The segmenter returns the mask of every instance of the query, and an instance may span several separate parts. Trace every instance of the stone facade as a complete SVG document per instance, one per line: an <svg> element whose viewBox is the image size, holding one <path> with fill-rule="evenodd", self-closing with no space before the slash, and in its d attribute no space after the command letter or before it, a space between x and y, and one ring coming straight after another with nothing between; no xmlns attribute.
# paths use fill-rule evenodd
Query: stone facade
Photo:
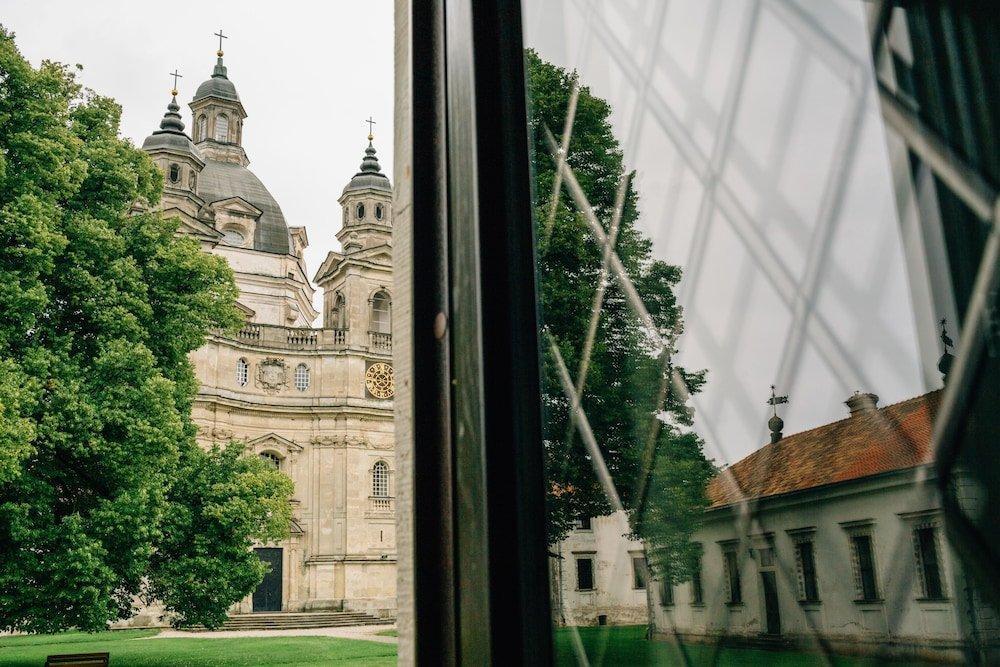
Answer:
<svg viewBox="0 0 1000 667"><path fill-rule="evenodd" d="M142 146L164 172L165 188L161 210L180 219L182 233L198 239L205 251L224 257L232 267L240 293L238 304L248 321L235 336L214 335L191 356L201 386L192 411L202 445L244 440L250 454L264 457L294 481L293 519L288 540L259 547L279 550L280 576L274 567L268 608L292 611L338 608L394 616L396 603L395 468L391 323L392 311L392 189L378 165L370 138L362 166L340 197L343 217L332 221L344 251L330 253L314 279L323 291L322 327L314 328L313 289L301 251L309 244L304 228L288 227L276 201L248 167L249 160L242 146L245 110L223 64L221 51L212 77L200 86L191 104L194 142L185 134L175 97L159 129ZM233 612L264 611L260 589L234 607Z"/></svg>

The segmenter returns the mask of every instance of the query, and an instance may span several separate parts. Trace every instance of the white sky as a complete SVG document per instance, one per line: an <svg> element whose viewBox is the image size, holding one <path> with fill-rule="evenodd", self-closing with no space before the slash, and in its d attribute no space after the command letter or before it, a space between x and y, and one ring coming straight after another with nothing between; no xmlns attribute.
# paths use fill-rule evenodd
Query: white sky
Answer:
<svg viewBox="0 0 1000 667"><path fill-rule="evenodd" d="M871 72L862 4L856 0L766 0L759 2L724 0L604 0L525 0L525 41L546 60L579 73L581 82L612 105L611 123L622 146L627 166L636 169L641 226L653 239L655 256L682 267L685 275L677 293L685 310L686 331L679 343L682 362L692 369L708 368L708 385L694 400L697 427L717 463L734 462L767 442L769 385L792 399L781 411L787 435L848 416L843 402L856 390L873 391L885 406L941 385L935 375L929 388L922 379L915 326L882 123Z"/></svg>
<svg viewBox="0 0 1000 667"><path fill-rule="evenodd" d="M44 58L85 66L78 78L83 85L116 99L123 107L122 134L138 145L158 126L169 101L174 67L181 72L178 99L188 134L192 126L188 104L198 85L212 74L218 42L213 34L221 28L229 38L224 41L225 63L248 114L242 137L251 167L277 200L290 226L306 226L310 242L305 254L310 279L329 250L339 248L334 235L341 221L337 199L344 185L358 169L365 149L369 114L375 119L375 144L383 171L392 179L393 21L391 0L366 0L362 2L277 2L273 0L215 1L194 3L109 0L0 0L0 23L16 33L16 42L23 55L36 67Z"/></svg>

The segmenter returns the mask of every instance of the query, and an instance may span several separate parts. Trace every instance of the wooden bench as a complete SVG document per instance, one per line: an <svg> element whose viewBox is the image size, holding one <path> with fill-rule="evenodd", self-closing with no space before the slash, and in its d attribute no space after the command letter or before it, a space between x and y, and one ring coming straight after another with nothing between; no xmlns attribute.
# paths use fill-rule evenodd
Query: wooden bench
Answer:
<svg viewBox="0 0 1000 667"><path fill-rule="evenodd" d="M108 667L109 663L109 653L106 652L102 653L90 653L51 655L47 657L45 667Z"/></svg>

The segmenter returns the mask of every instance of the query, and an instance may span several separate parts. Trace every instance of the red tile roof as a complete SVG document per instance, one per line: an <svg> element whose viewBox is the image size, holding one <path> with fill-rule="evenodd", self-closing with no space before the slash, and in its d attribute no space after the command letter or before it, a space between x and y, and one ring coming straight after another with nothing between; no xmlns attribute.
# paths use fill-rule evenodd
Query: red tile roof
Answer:
<svg viewBox="0 0 1000 667"><path fill-rule="evenodd" d="M738 502L744 497L755 498L788 493L913 467L930 461L932 427L940 403L941 389L927 394L874 410L857 413L845 419L786 437L776 443L767 445L734 464L711 481L707 489L710 506L715 507Z"/></svg>

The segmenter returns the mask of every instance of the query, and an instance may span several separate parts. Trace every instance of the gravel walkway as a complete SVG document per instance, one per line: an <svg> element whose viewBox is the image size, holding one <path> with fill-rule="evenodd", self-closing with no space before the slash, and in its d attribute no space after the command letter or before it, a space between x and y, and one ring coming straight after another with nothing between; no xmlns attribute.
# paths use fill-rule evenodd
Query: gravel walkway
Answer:
<svg viewBox="0 0 1000 667"><path fill-rule="evenodd" d="M144 639L190 638L199 639L256 637L309 636L323 636L365 640L391 644L397 644L397 637L377 635L378 632L395 629L395 625L366 625L360 626L296 629L264 630L255 630L200 632L192 632L170 629L165 629L158 634Z"/></svg>

